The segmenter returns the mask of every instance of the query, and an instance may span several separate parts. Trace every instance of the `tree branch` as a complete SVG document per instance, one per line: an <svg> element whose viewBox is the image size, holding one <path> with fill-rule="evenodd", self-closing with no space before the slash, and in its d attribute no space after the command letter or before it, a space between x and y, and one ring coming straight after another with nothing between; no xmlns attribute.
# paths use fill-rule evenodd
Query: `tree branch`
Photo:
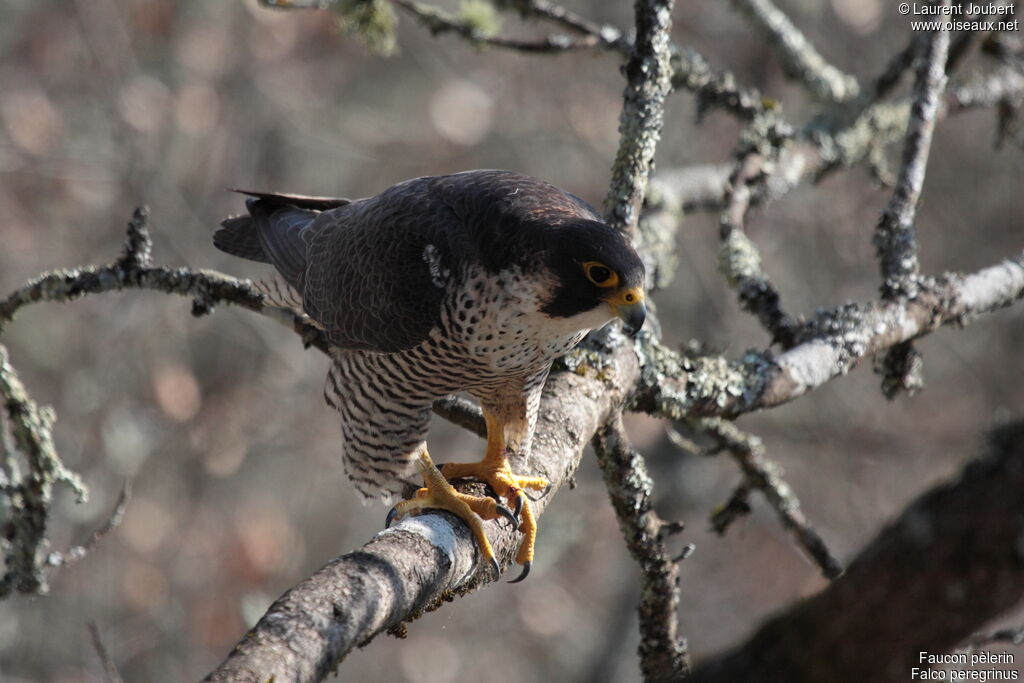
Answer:
<svg viewBox="0 0 1024 683"><path fill-rule="evenodd" d="M625 67L627 81L619 127L620 137L619 147L612 169L611 185L605 201L605 214L608 224L630 235L635 231L654 158L655 151L663 126L663 100L671 90L669 54L669 38L673 0L635 0L635 11L637 35L631 56Z"/></svg>
<svg viewBox="0 0 1024 683"><path fill-rule="evenodd" d="M756 316L763 327L770 333L772 341L787 349L793 345L798 328L797 321L782 310L780 295L764 272L757 248L744 232L744 220L751 201L751 184L755 183L762 172L763 159L759 153L752 152L742 155L730 180L728 204L720 217L720 228L719 267L728 282L736 291L742 308Z"/></svg>
<svg viewBox="0 0 1024 683"><path fill-rule="evenodd" d="M742 683L781 679L791 683L908 680L912 667L926 668L919 660L920 652L939 654L952 650L965 636L1024 598L1024 566L1020 545L1024 529L1024 422L1002 428L993 436L989 455L967 466L957 481L938 487L920 497L861 552L843 575L824 590L768 622L745 644L698 667L689 681L696 683Z"/></svg>
<svg viewBox="0 0 1024 683"><path fill-rule="evenodd" d="M657 343L656 339L640 334L643 377L632 407L652 415L678 419L697 416L731 417L789 402L845 373L865 357L916 338L948 324L966 325L979 315L1011 305L1024 296L1024 254L966 276L948 275L936 282L923 282L915 299L847 305L818 315L805 327L797 346L778 356L752 352L733 364L721 357L682 358Z"/></svg>
<svg viewBox="0 0 1024 683"><path fill-rule="evenodd" d="M126 289L143 289L189 297L193 300L192 313L196 316L210 314L216 304L224 303L242 307L273 319L289 327L301 336L305 345L315 347L326 353L328 346L324 333L305 319L291 311L266 304L263 295L248 282L212 270L150 266L151 242L145 225L147 209L136 209L129 227L125 251L114 263L102 267L88 266L45 273L26 283L0 302L0 334L22 307L41 301L68 302L86 295Z"/></svg>
<svg viewBox="0 0 1024 683"><path fill-rule="evenodd" d="M679 607L678 566L670 557L663 536L683 530L682 525L665 522L653 510L651 500L653 483L648 474L644 459L629 442L619 413L615 413L594 438L593 443L618 520L629 551L640 567L642 584L640 603L638 609L641 639L638 650L643 674L646 681L665 681L685 676L689 671L689 657L685 640L679 639L677 616Z"/></svg>
<svg viewBox="0 0 1024 683"><path fill-rule="evenodd" d="M876 229L874 241L884 280L882 291L885 298L902 297L914 298L917 290L918 262L914 219L924 180L928 157L942 93L946 84L945 66L949 47L949 32L940 30L929 35L917 73L903 157L903 162L892 198ZM943 6L949 6L949 0L944 0Z"/></svg>
<svg viewBox="0 0 1024 683"><path fill-rule="evenodd" d="M3 401L5 419L0 421L0 428L9 426L12 450L7 451L8 440L4 434L0 475L4 480L0 488L5 494L5 519L0 531L0 549L3 553L5 571L0 581L0 600L15 591L26 594L43 594L49 589L44 571L46 564L47 529L54 485L65 484L76 494L79 503L87 500L87 490L78 475L68 469L61 460L53 443L52 432L55 416L52 408L39 406L31 399L10 362L6 348L0 344L0 397ZM15 459L15 452L24 457L28 470L22 477Z"/></svg>
<svg viewBox="0 0 1024 683"><path fill-rule="evenodd" d="M785 14L769 0L734 0L734 3L766 38L768 42L778 53L784 69L788 75L799 80L810 92L823 99L834 102L844 102L857 96L859 88L856 78L829 64Z"/></svg>

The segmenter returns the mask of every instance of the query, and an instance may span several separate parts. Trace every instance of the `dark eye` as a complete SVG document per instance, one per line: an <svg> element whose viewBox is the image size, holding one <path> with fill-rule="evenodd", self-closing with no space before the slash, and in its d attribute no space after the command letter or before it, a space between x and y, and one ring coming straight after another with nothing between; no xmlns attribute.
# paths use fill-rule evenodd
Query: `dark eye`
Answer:
<svg viewBox="0 0 1024 683"><path fill-rule="evenodd" d="M597 284L601 284L607 281L611 277L611 273L608 268L601 266L592 266L588 272L590 279Z"/></svg>
<svg viewBox="0 0 1024 683"><path fill-rule="evenodd" d="M588 261L581 263L581 265L585 275L590 282L600 287L605 288L614 287L618 285L619 281L618 275L611 269L602 263L597 261Z"/></svg>

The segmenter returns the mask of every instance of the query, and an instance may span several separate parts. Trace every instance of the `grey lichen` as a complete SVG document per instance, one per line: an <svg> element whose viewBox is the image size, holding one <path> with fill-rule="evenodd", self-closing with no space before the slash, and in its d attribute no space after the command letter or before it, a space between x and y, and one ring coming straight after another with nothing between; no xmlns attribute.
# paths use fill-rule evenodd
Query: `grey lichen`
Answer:
<svg viewBox="0 0 1024 683"><path fill-rule="evenodd" d="M720 272L724 275L731 286L736 287L742 279L761 277L763 273L761 259L757 248L741 230L732 230L727 237L720 242L718 258Z"/></svg>
<svg viewBox="0 0 1024 683"><path fill-rule="evenodd" d="M56 416L51 408L38 406L29 396L9 361L6 349L0 344L0 397L3 401L5 419L0 426L10 431L3 440L2 467L3 518L0 522L0 546L4 559L5 572L0 581L0 599L15 591L27 594L42 594L49 590L44 572L49 542L47 531L54 486L66 484L75 494L78 502L85 502L88 496L87 489L77 474L69 470L60 459L52 439L52 429ZM19 466L19 458L24 466Z"/></svg>

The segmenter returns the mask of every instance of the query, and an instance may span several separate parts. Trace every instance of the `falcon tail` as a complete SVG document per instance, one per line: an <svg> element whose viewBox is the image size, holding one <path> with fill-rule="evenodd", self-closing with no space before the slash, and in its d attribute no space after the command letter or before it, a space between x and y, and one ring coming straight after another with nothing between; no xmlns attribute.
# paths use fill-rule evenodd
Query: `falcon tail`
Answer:
<svg viewBox="0 0 1024 683"><path fill-rule="evenodd" d="M254 192L236 190L251 197L245 203L250 215L233 217L225 220L213 236L214 245L224 252L250 260L273 264L289 284L296 286L306 268L305 244L301 235L321 211L351 203L346 199L338 199Z"/></svg>

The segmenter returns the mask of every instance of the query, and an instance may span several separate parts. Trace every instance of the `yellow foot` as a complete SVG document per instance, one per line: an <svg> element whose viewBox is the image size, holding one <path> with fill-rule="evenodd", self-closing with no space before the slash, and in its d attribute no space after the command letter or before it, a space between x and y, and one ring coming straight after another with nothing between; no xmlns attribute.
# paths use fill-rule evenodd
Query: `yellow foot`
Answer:
<svg viewBox="0 0 1024 683"><path fill-rule="evenodd" d="M504 498L514 507L514 514L517 519L515 524L525 534L517 552L516 562L523 566L522 574L509 583L516 583L525 579L529 573L533 561L537 527L531 504L524 493L526 489L545 491L551 484L545 479L537 477L524 477L513 474L504 455L486 457L479 463L455 463L442 465L444 478L451 480L472 477L489 485L499 499Z"/></svg>
<svg viewBox="0 0 1024 683"><path fill-rule="evenodd" d="M492 566L496 576L500 576L500 570L491 545L483 529L482 520L496 519L500 516L506 517L517 527L520 523L515 514L507 507L491 497L480 497L464 494L454 489L434 465L428 454L424 451L420 462L424 479L424 488L419 489L413 498L399 502L389 511L386 521L386 527L410 513L428 508L446 510L454 514L465 522L472 532L481 551L484 560Z"/></svg>

